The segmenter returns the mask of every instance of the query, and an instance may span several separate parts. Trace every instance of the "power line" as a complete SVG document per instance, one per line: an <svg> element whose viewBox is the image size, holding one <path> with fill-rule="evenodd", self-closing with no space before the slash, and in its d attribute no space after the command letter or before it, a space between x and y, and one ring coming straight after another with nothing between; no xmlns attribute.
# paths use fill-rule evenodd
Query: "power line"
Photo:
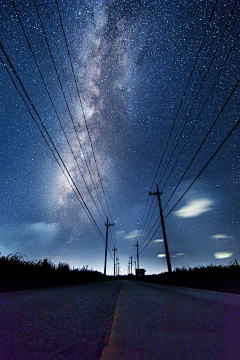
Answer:
<svg viewBox="0 0 240 360"><path fill-rule="evenodd" d="M186 119L184 123L181 131L176 142L175 140L175 145L163 172L163 173L159 181L159 183L161 182L168 168L170 161L171 161L177 147L182 135L186 125L198 98L201 92L203 85L210 70L210 69L220 45L228 26L234 12L235 8L237 4L236 0L235 3L230 14L229 15L223 31L219 39L218 40L216 47L213 53L207 69L203 78L201 82L200 87L197 92L196 94L190 110L187 115Z"/></svg>
<svg viewBox="0 0 240 360"><path fill-rule="evenodd" d="M3 46L1 42L0 43L0 47L9 65L17 79L23 91L31 106L33 110L40 122L46 134L50 141L60 160L64 168L72 182L81 200L84 205L84 211L89 215L97 230L100 235L100 236L104 238L102 233L100 229L92 215L78 188L70 173L65 164L60 154L53 141L38 112L35 107L20 78L12 63ZM6 69L7 69L7 65L4 65ZM10 75L10 73L8 70L8 74ZM2 60L1 60L3 64L4 64Z"/></svg>
<svg viewBox="0 0 240 360"><path fill-rule="evenodd" d="M66 47L68 55L70 62L71 68L75 83L82 111L84 120L86 127L90 143L93 154L94 160L96 167L101 186L104 196L107 207L112 221L114 222L111 213L106 196L106 194L103 185L96 159L95 153L92 142L88 126L85 114L81 97L79 89L77 82L76 76L73 65L72 60L71 54L69 48L63 24L62 19L57 0L55 0L55 2L59 19L63 34Z"/></svg>
<svg viewBox="0 0 240 360"><path fill-rule="evenodd" d="M167 214L164 218L165 219L166 219L186 194L197 180L201 175L205 169L206 169L209 164L217 154L218 152L222 147L235 130L240 123L240 119L239 119L231 130L219 146L214 153L207 162L199 173L188 187L179 199Z"/></svg>
<svg viewBox="0 0 240 360"><path fill-rule="evenodd" d="M55 72L57 76L67 107L70 117L80 148L89 173L90 177L98 198L100 204L104 214L107 218L107 215L103 206L97 189L91 172L81 143L75 124L71 114L71 112L66 99L62 85L55 61L49 44L42 20L35 0L34 0L34 4L36 9L37 15L40 22L41 27L47 47L50 54L50 56L54 66ZM50 19L44 3L43 4L44 8L48 18L49 24L54 40L55 45L58 55L60 54L59 53L58 49L52 28ZM76 110L74 106L71 94L68 88L70 98L75 114L75 118L77 118L76 114ZM62 68L62 69L66 84L67 85L66 75L65 74L64 69L62 65L61 57L59 55L59 57ZM101 218L102 217L103 221L105 221L102 216L100 213Z"/></svg>
<svg viewBox="0 0 240 360"><path fill-rule="evenodd" d="M227 99L219 112L217 116L213 122L210 128L202 141L198 149L194 155L187 168L181 177L177 185L172 193L169 198L167 202L164 207L164 210L179 186L190 167L193 162L198 154L202 147L212 130L214 126L218 120L220 116L224 110L229 101L233 95L238 86L240 81L238 80L231 92L228 96Z"/></svg>
<svg viewBox="0 0 240 360"><path fill-rule="evenodd" d="M215 0L209 19L205 30L204 35L202 40L194 62L193 67L188 78L188 80L185 88L184 93L181 99L176 116L173 122L171 130L161 158L156 172L154 178L150 187L150 191L151 190L155 181L160 168L167 148L177 120L179 114L184 100L191 80L194 71L200 54L202 50L203 45L213 16L218 0ZM141 222L140 229L145 215L150 196L148 195L146 204L144 210L143 217Z"/></svg>
<svg viewBox="0 0 240 360"><path fill-rule="evenodd" d="M157 223L159 219L159 216L158 216L151 228L146 236L144 240L140 246L140 249L142 247L144 243L147 239L154 227Z"/></svg>
<svg viewBox="0 0 240 360"><path fill-rule="evenodd" d="M227 54L225 58L222 66L218 73L216 78L206 99L200 111L198 116L194 122L194 123L190 132L187 136L187 138L175 162L170 173L169 174L164 184L163 185L162 190L164 189L169 179L175 168L177 163L187 144L188 140L190 137L202 113L211 95L213 90L215 87L217 82L220 77L223 70L234 47L234 46L238 39L239 38L240 30L239 30L233 42L232 43L231 47Z"/></svg>
<svg viewBox="0 0 240 360"><path fill-rule="evenodd" d="M47 145L52 153L60 168L67 180L72 189L76 196L79 202L89 219L91 221L102 240L104 242L103 234L102 234L100 229L99 228L94 222L90 216L86 211L80 199L78 194L69 180L66 174L63 169L63 168L61 164L57 158L46 138L40 127L29 108L27 103L23 96L19 90L9 70L4 62L0 55L0 60L8 74L16 90L27 108L28 112L38 128L42 137L43 137ZM0 45L1 47L1 42Z"/></svg>
<svg viewBox="0 0 240 360"><path fill-rule="evenodd" d="M156 179L157 175L159 171L167 148L175 126L178 117L184 100L194 71L200 54L202 50L203 45L212 19L218 0L215 0L214 6L213 6L210 17L208 21L207 26L205 30L204 35L202 40L196 57L191 71L185 88L184 93L181 99L176 116L173 122L168 139L166 144L156 172L150 189L151 190Z"/></svg>
<svg viewBox="0 0 240 360"><path fill-rule="evenodd" d="M152 240L155 235L159 229L160 229L161 225L158 225L158 226L153 234L148 242L140 252L139 255L143 252Z"/></svg>
<svg viewBox="0 0 240 360"><path fill-rule="evenodd" d="M84 183L93 202L99 214L102 218L104 222L104 220L92 195L84 177L72 148L59 116L55 106L51 95L49 91L38 63L35 55L32 48L20 17L17 10L14 0L12 0L12 4L13 6L19 22L24 35L25 39L26 40L33 58L36 65L42 81L45 89L47 93L56 116L63 132L66 140L76 164L79 171L83 179ZM60 78L59 77L57 72L58 79L61 86ZM69 113L71 118L70 110L68 106ZM63 89L61 85L62 93ZM66 102L66 99L64 95L65 100ZM56 72L56 67L55 70Z"/></svg>
<svg viewBox="0 0 240 360"><path fill-rule="evenodd" d="M144 230L145 230L146 224L147 221L151 211L154 201L154 200L153 198L147 215L147 216L144 222L143 222L145 214L145 210L140 224L140 226L138 231L138 235L136 240L139 240L140 242L140 236L141 238ZM134 247L134 244L133 245Z"/></svg>
<svg viewBox="0 0 240 360"><path fill-rule="evenodd" d="M153 216L157 208L157 206L158 202L156 200L155 206L150 219L143 232L142 237L144 238L145 235L149 227L152 220L153 220ZM141 247L145 240L143 240L143 243L139 246Z"/></svg>

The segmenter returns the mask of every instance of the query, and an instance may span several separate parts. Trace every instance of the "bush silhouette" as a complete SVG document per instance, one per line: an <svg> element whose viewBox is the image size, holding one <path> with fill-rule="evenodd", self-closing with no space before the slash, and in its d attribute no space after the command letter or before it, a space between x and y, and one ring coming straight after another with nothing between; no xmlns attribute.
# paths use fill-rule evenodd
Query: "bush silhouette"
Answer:
<svg viewBox="0 0 240 360"><path fill-rule="evenodd" d="M167 272L159 274L148 275L141 279L142 281L153 282L162 284L180 286L225 292L240 294L240 285L239 281L240 275L240 266L236 260L225 266L221 265L217 266L213 265L196 267L188 267L177 268L170 274Z"/></svg>
<svg viewBox="0 0 240 360"><path fill-rule="evenodd" d="M103 274L97 271L90 270L86 267L79 269L70 269L69 264L61 262L56 265L49 259L46 258L38 261L27 261L24 256L19 253L13 255L3 256L0 257L0 291L16 290L29 288L33 288L53 286L72 285L96 281L100 281L106 279Z"/></svg>

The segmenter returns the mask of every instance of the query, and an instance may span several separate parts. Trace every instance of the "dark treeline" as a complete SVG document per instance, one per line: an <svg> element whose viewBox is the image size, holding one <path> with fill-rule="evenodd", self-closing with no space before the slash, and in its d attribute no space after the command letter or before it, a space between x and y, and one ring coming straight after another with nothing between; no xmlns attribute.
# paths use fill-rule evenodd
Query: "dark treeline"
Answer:
<svg viewBox="0 0 240 360"><path fill-rule="evenodd" d="M147 275L143 278L141 278L141 281L151 282L160 284L180 286L192 288L202 289L236 294L240 294L240 266L236 260L227 266L220 265L216 266L212 265L205 267L204 266L192 268L190 267L177 268L171 273L173 274L166 273Z"/></svg>
<svg viewBox="0 0 240 360"><path fill-rule="evenodd" d="M74 285L92 282L108 280L114 280L113 276L105 276L100 272L88 269L88 267L83 267L79 269L71 269L69 264L60 262L57 266L49 259L38 260L33 261L25 260L21 254L17 253L16 255L0 256L0 292L36 288L59 286ZM217 266L211 265L206 267L202 266L193 268L189 267L177 268L171 274L167 273L148 275L138 279L134 275L126 276L117 276L115 279L125 280L125 279L156 283L160 284L171 285L202 289L216 291L231 293L240 294L240 266L236 260L226 266L221 265Z"/></svg>
<svg viewBox="0 0 240 360"><path fill-rule="evenodd" d="M46 287L55 286L75 285L79 284L100 281L106 279L103 274L97 271L90 270L86 267L82 267L81 269L71 269L69 265L61 262L56 266L51 260L47 259L36 261L28 261L19 253L14 255L2 256L0 258L0 291L11 291L25 289Z"/></svg>

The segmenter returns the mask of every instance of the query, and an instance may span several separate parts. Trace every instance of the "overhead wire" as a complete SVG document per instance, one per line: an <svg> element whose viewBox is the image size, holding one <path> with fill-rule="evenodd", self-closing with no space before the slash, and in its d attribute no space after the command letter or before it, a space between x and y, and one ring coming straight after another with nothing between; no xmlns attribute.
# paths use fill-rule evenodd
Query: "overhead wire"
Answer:
<svg viewBox="0 0 240 360"><path fill-rule="evenodd" d="M229 138L239 125L240 123L240 119L239 119L222 142L221 143L207 162L195 178L187 188L178 200L167 214L164 218L165 219L167 218L176 207L182 199L194 184L201 175L203 172L214 158Z"/></svg>
<svg viewBox="0 0 240 360"><path fill-rule="evenodd" d="M90 144L92 150L93 156L101 186L105 200L109 214L111 218L112 222L114 222L110 209L107 199L101 176L99 170L96 158L95 152L93 146L87 121L80 92L75 72L73 65L72 58L69 48L67 39L63 23L61 14L58 3L58 0L55 0L55 2L60 23L64 39L65 44L67 51L74 80L80 104L83 115L84 122L86 127Z"/></svg>
<svg viewBox="0 0 240 360"><path fill-rule="evenodd" d="M146 233L149 228L150 225L153 220L153 215L154 215L157 208L158 202L154 196L155 201L156 200L154 208L151 215L150 219L143 230L142 235L142 243L140 245L141 248L143 242L145 241L144 238Z"/></svg>
<svg viewBox="0 0 240 360"><path fill-rule="evenodd" d="M42 73L35 55L31 44L29 40L25 30L19 14L15 4L14 0L12 0L12 4L14 8L16 15L24 35L26 41L28 45L33 58L42 81L49 98L55 114L57 118L66 140L72 155L74 159L78 169L83 179L84 183L93 202L99 214L103 220L104 222L104 220L93 197L84 177L84 176L81 170L76 157L73 150L63 125L56 108L53 101L52 97L48 89L47 85L45 81ZM58 79L60 83L59 75ZM62 91L63 91L62 85L61 87ZM65 100L66 102L66 98L64 95ZM69 106L68 109L70 111Z"/></svg>
<svg viewBox="0 0 240 360"><path fill-rule="evenodd" d="M207 139L213 128L217 122L220 116L224 110L228 103L231 98L236 90L240 82L240 80L239 79L231 91L223 105L220 110L217 116L210 127L200 145L194 155L183 174L182 175L176 186L174 190L170 196L168 200L164 206L163 209L164 210L169 203L179 186L186 174L192 164L197 156L202 147Z"/></svg>
<svg viewBox="0 0 240 360"><path fill-rule="evenodd" d="M50 142L57 154L63 166L63 167L71 180L81 200L83 205L82 206L89 219L90 219L96 230L100 236L100 237L104 239L102 232L95 220L92 214L83 198L81 193L78 188L71 174L68 169L59 152L56 146L45 125L43 121L35 107L32 100L29 95L21 79L13 65L4 47L0 41L0 48L4 55L10 67L18 81L23 92L30 104L32 109L39 120ZM7 68L6 63L4 66L6 70ZM2 63L4 64L4 63L1 58ZM7 70L8 74L10 74L9 70L8 72ZM30 113L31 115L31 110Z"/></svg>
<svg viewBox="0 0 240 360"><path fill-rule="evenodd" d="M76 135L84 160L94 188L99 202L103 212L106 217L107 217L107 215L104 208L98 191L93 178L82 144L73 119L71 115L70 109L69 106L67 106L71 121L73 125L74 131ZM43 24L40 13L39 13L36 1L34 0L34 3L39 21L41 26L42 32L51 57L58 80L59 81L62 92L64 92L63 89L60 78L54 58L51 49ZM66 85L68 89L69 95L70 100L75 113L75 118L77 119L76 111L71 94L71 93L68 86L66 77L62 62L56 41L47 9L45 6L44 1L42 4L47 15L49 26L51 30L54 41L55 46L60 62L65 81ZM67 100L65 96L64 95L65 101L67 104ZM102 216L101 214L101 216L104 222L104 220Z"/></svg>
<svg viewBox="0 0 240 360"><path fill-rule="evenodd" d="M195 178L187 188L178 200L164 218L164 220L167 218L176 207L190 189L201 175L220 150L222 147L233 133L236 130L240 123L240 119L239 119L218 147L213 154L209 159ZM139 255L143 252L150 243L156 234L158 230L161 226L161 223L156 229L147 243L144 247L139 253ZM145 240L146 240L149 235L151 231L150 231L147 236ZM155 223L154 225L157 223L155 221ZM152 230L154 226L151 229Z"/></svg>
<svg viewBox="0 0 240 360"><path fill-rule="evenodd" d="M160 229L161 225L162 224L158 225L158 226L153 234L147 243L144 247L139 253L139 255L143 252L150 243L156 234L159 229Z"/></svg>
<svg viewBox="0 0 240 360"><path fill-rule="evenodd" d="M191 71L182 97L178 108L177 113L173 122L168 138L162 155L156 172L153 180L150 187L150 192L152 188L157 176L161 166L162 162L171 137L178 117L184 100L186 96L188 88L192 78L196 65L203 47L204 42L210 26L218 1L219 0L215 0L205 31L201 42ZM148 195L142 218L140 225L139 232L141 231L141 228L144 217L146 213L147 208L149 201L150 195Z"/></svg>
<svg viewBox="0 0 240 360"><path fill-rule="evenodd" d="M198 98L201 92L204 83L209 72L216 55L219 49L222 40L228 27L229 23L232 18L235 9L237 4L237 0L236 0L232 9L228 16L225 26L221 35L219 39L218 40L216 47L212 55L211 59L207 68L205 72L205 74L200 84L200 86L196 94L191 107L190 111L188 111L188 113L180 133L177 140L176 141L177 135L174 141L175 145L163 172L159 181L159 185L160 184L166 172L174 154L177 147L184 131L185 127L187 123Z"/></svg>
<svg viewBox="0 0 240 360"><path fill-rule="evenodd" d="M13 78L11 73L1 57L0 55L0 60L11 80L11 81L26 107L30 115L37 127L54 157L64 175L76 196L83 209L96 230L100 236L103 241L104 237L100 229L91 215L90 212L86 210L87 208L82 200L81 195L62 159L51 138L45 126L40 122L52 145L54 149L59 157L60 161L59 161L50 145L47 140L40 126L33 115L25 99L18 88ZM0 43L0 47L12 70L22 88L23 92L28 100L36 115L40 119L38 112L36 112L32 101L29 97L20 79L14 68L12 68L10 60L2 47L1 41ZM66 173L68 174L69 178L67 177ZM68 180L71 179L72 183Z"/></svg>
<svg viewBox="0 0 240 360"><path fill-rule="evenodd" d="M226 56L222 65L212 86L208 95L205 100L197 117L193 123L192 129L191 129L179 154L175 161L175 162L170 173L169 174L162 187L162 189L163 191L165 187L177 164L184 150L193 131L196 126L199 119L216 85L218 80L219 79L224 68L233 49L238 39L240 34L240 29L237 34L232 43L231 47L226 55Z"/></svg>
<svg viewBox="0 0 240 360"><path fill-rule="evenodd" d="M155 221L151 228L146 236L144 240L139 248L139 249L143 246L144 242L145 242L155 226L160 218L160 216L158 216Z"/></svg>
<svg viewBox="0 0 240 360"><path fill-rule="evenodd" d="M213 17L218 0L215 0L209 19L199 48L191 71L182 97L178 108L177 113L173 122L167 141L161 158L156 172L150 189L151 190L155 181L159 171L167 148L171 137L172 136L175 125L181 109L187 93L188 88L190 83L197 63L205 41L208 31L209 28Z"/></svg>

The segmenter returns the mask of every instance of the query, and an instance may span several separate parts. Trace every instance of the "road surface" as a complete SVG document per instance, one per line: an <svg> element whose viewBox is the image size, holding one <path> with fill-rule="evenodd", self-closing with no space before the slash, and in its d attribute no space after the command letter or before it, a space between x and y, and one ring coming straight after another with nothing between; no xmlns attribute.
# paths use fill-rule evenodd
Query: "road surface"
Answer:
<svg viewBox="0 0 240 360"><path fill-rule="evenodd" d="M188 360L192 359L205 360L240 360L240 296L220 293L128 281L112 281L71 287L37 290L0 294L0 360L7 360L139 360Z"/></svg>

